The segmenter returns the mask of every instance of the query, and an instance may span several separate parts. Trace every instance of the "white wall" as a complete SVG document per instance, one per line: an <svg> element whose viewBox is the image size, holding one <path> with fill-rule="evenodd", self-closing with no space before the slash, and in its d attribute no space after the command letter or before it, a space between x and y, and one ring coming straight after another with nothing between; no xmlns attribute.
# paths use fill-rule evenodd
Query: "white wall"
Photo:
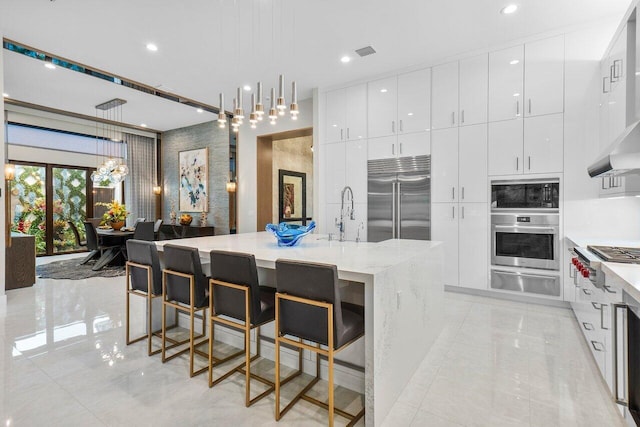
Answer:
<svg viewBox="0 0 640 427"><path fill-rule="evenodd" d="M604 21L599 25L595 25L566 35L565 96L564 192L564 234L573 237L594 237L636 239L640 238L640 222L637 217L640 212L640 198L631 197L602 199L598 197L600 180L590 178L587 173L587 167L600 155L599 126L599 110L601 81L600 62L620 22L616 21Z"/></svg>
<svg viewBox="0 0 640 427"><path fill-rule="evenodd" d="M251 129L246 121L240 128L237 145L237 162L238 166L237 175L237 227L238 233L255 232L257 220L257 193L256 189L257 175L256 171L257 165L257 153L256 146L258 137L303 128L313 127L313 112L312 99L299 101L300 112L298 121L291 120L288 114L278 120L277 125L270 125L267 119L259 124L256 129Z"/></svg>

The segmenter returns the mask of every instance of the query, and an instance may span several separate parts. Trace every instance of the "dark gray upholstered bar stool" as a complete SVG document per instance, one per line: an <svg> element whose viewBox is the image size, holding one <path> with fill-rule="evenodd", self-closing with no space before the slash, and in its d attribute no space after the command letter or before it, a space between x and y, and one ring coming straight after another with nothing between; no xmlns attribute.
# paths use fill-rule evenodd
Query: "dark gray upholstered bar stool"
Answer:
<svg viewBox="0 0 640 427"><path fill-rule="evenodd" d="M211 270L210 287L210 322L209 326L211 337L209 344L209 386L212 387L236 372L245 374L245 403L247 407L271 393L275 388L274 382L250 372L251 362L260 357L260 326L274 320L275 287L259 286L258 274L254 255L241 253L213 250L210 254L210 266ZM214 323L219 323L244 332L244 349L237 353L217 362L213 356L214 336ZM234 367L215 380L213 378L213 367L244 354L245 358L244 362ZM251 399L250 390L250 382L251 378L259 381L268 386L267 390ZM301 373L302 361L302 349L298 349L298 370L286 378L283 382L289 381ZM251 358L250 335L251 329L256 329L256 355Z"/></svg>
<svg viewBox="0 0 640 427"><path fill-rule="evenodd" d="M126 303L126 344L128 345L146 339L148 340L148 356L161 352L161 348L152 351L152 336L162 337L162 330L152 331L152 303L154 298L158 298L162 296L162 273L157 249L154 243L140 240L130 239L126 241L127 252L129 256L126 265L126 284L127 288ZM130 337L130 295L142 297L147 300L147 333L139 337L132 339ZM176 322L177 322L177 311L176 313ZM176 323L172 327L178 326ZM169 339L170 342L177 343Z"/></svg>
<svg viewBox="0 0 640 427"><path fill-rule="evenodd" d="M277 290L275 304L276 336L275 340L276 382L275 390L276 420L280 419L298 400L303 399L329 410L329 427L334 425L334 412L350 420L349 426L354 425L364 414L364 408L357 414L353 415L334 407L334 355L348 345L364 335L364 307L341 301L337 269L335 265L302 262L278 259L276 264ZM296 395L290 403L281 411L280 406L280 390L279 369L280 347L282 343L316 352L316 377ZM326 356L328 361L328 405L305 394L320 380L320 355ZM302 340L313 341L316 346L303 343ZM297 337L298 342L285 336Z"/></svg>
<svg viewBox="0 0 640 427"><path fill-rule="evenodd" d="M194 356L197 354L208 359L208 355L196 348L208 340L206 336L206 311L209 305L209 299L207 293L207 277L203 274L198 249L189 247L168 244L163 246L164 263L165 267L162 271L163 296L162 319L162 363L170 360L188 351L190 359L190 377L206 372L207 366L194 372ZM189 343L188 347L168 356L166 354L166 332L167 328L166 321L166 307L173 307L180 311L188 313L190 317L189 338L179 342L180 345ZM202 312L202 333L195 336L194 327L195 312ZM205 338L198 342L200 338Z"/></svg>

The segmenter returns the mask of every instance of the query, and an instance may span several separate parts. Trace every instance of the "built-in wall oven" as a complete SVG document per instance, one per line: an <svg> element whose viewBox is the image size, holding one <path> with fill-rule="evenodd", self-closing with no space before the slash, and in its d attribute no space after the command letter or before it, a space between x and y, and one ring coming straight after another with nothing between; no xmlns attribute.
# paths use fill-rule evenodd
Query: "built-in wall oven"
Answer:
<svg viewBox="0 0 640 427"><path fill-rule="evenodd" d="M559 179L539 180L501 180L491 182L491 288L556 296L560 296L560 281L559 274L561 253L560 248ZM511 267L506 270L500 267Z"/></svg>

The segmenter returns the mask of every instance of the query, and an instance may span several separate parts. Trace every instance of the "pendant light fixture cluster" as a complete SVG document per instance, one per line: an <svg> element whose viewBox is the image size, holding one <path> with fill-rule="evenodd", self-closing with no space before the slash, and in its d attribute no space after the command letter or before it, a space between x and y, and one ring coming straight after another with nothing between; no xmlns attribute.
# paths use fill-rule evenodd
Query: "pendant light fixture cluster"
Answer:
<svg viewBox="0 0 640 427"><path fill-rule="evenodd" d="M117 98L95 106L97 118L99 109L102 111L103 125L103 137L101 141L98 138L98 132L96 132L96 152L100 143L102 146L102 152L103 162L96 170L92 172L91 177L94 187L113 188L123 181L129 170L127 165L122 162L122 142L117 136L115 125L115 121L122 122L122 105L128 101ZM110 127L106 120L114 124ZM117 149L113 146L118 143Z"/></svg>
<svg viewBox="0 0 640 427"><path fill-rule="evenodd" d="M270 107L267 115L271 124L275 125L279 116L284 116L286 113L287 105L284 90L285 85L284 74L279 75L278 95L277 99L275 88L271 88L270 97ZM258 122L263 121L265 114L265 110L262 101L263 98L262 83L258 81L256 92L251 94L251 109L249 115L249 122L252 129L257 127ZM242 88L238 87L237 91L237 95L233 100L233 116L231 119L231 127L234 132L238 132L239 128L244 122L245 115L243 105L243 99ZM297 101L297 89L296 82L292 81L291 102L289 106L290 115L292 120L297 120L299 113L299 109ZM219 99L220 104L219 107L218 124L220 128L224 128L227 122L227 118L224 107L224 94L220 92Z"/></svg>

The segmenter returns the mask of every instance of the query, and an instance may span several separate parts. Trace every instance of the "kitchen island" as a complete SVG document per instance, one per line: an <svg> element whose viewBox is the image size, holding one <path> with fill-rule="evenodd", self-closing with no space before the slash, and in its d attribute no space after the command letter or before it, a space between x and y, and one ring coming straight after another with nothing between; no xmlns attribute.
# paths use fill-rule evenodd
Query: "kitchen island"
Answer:
<svg viewBox="0 0 640 427"><path fill-rule="evenodd" d="M207 269L209 252L214 249L248 253L254 254L260 275L261 285L275 285L275 261L280 258L337 265L339 279L347 286L360 288L365 310L365 333L362 359L364 363L364 388L367 426L380 425L405 386L438 337L443 325L443 247L441 242L406 240L390 240L378 243L329 241L326 235L311 234L305 237L297 247L278 247L275 238L266 232L239 234L156 242L161 254L163 244L176 244L198 248L203 262L203 268ZM264 351L265 357L273 353ZM339 384L339 372L336 379Z"/></svg>

